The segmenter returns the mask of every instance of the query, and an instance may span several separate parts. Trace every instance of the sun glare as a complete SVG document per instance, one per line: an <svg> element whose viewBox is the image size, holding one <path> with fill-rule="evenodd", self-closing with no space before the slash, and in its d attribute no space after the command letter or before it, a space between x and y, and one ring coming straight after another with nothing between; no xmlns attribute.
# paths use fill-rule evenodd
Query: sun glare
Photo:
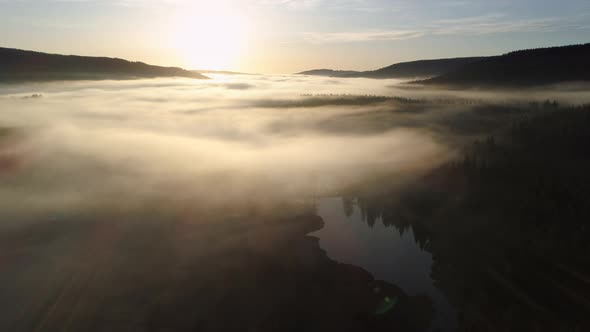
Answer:
<svg viewBox="0 0 590 332"><path fill-rule="evenodd" d="M231 69L236 66L245 47L248 33L248 25L245 19L230 8L208 4L201 4L182 14L178 20L172 38L173 46L186 66L192 69L201 69L222 70Z"/></svg>

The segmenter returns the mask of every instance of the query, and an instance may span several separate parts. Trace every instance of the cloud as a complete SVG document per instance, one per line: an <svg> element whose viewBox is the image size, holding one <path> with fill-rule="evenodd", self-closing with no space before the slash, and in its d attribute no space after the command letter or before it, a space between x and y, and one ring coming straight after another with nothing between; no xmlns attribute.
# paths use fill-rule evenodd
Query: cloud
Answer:
<svg viewBox="0 0 590 332"><path fill-rule="evenodd" d="M370 30L366 31L340 32L325 33L315 32L309 32L304 34L305 40L312 43L345 43L358 42L381 41L390 41L411 39L424 36L424 32L407 30Z"/></svg>
<svg viewBox="0 0 590 332"><path fill-rule="evenodd" d="M283 7L289 9L316 9L321 8L322 10L339 11L365 12L372 13L379 11L388 10L390 11L398 8L390 5L387 10L383 6L374 4L370 1L364 0L261 0L260 3L264 5L271 5Z"/></svg>
<svg viewBox="0 0 590 332"><path fill-rule="evenodd" d="M469 16L451 19L439 20L416 29L377 29L353 31L331 32L303 32L303 38L308 42L316 44L333 43L346 43L380 41L393 41L404 40L436 35L458 35L456 36L494 34L520 32L548 32L572 29L587 29L587 16L579 16L571 18L556 18L552 17L534 18L513 18L503 14L488 14L479 16Z"/></svg>
<svg viewBox="0 0 590 332"><path fill-rule="evenodd" d="M24 133L19 144L0 145L0 156L6 154L19 161L17 169L0 169L3 185L0 189L0 207L5 221L10 215L16 220L84 211L131 208L145 201L156 202L161 205L182 201L220 207L247 200L288 200L305 197L311 192L310 179L314 176L333 186L348 183L366 175L398 169L413 170L421 160L434 160L446 151L430 137L416 130L393 125L385 129L369 117L366 125L351 116L394 106L368 99L340 96L346 94L382 94L391 89L374 80L342 80L341 84L325 84L325 78L279 76L230 76L208 81L176 79L49 83L0 86L0 108L19 110L0 114L0 128L18 128ZM43 98L21 98L41 93ZM309 93L326 95L310 97Z"/></svg>
<svg viewBox="0 0 590 332"><path fill-rule="evenodd" d="M309 9L314 8L318 6L325 1L321 0L261 0L258 4L267 5L279 6L291 9Z"/></svg>
<svg viewBox="0 0 590 332"><path fill-rule="evenodd" d="M555 31L566 27L566 20L555 18L533 18L519 19L509 18L501 14L490 14L490 15L467 17L445 20L441 20L431 25L427 30L429 33L437 35L471 35L490 34L514 32L530 32Z"/></svg>
<svg viewBox="0 0 590 332"><path fill-rule="evenodd" d="M410 176L447 158L452 148L450 142L459 140L456 121L488 125L488 120L460 115L471 110L469 104L405 103L396 98L376 97L401 95L421 100L431 98L465 98L473 100L545 100L547 95L556 96L556 91L541 91L499 96L497 92L408 90L399 88L395 80L338 79L339 84L327 83L326 78L299 76L238 76L220 76L211 80L167 79L44 83L0 86L0 109L15 111L0 112L0 128L14 128L8 131L0 129L0 177L0 207L2 223L60 216L86 214L143 209L147 201L151 211L201 206L206 211L227 211L237 203L292 201L308 196L315 190L329 190L333 192L369 177L398 172ZM586 88L571 94L560 94L569 100L590 101ZM22 98L40 93L42 98ZM7 138L7 133L17 133L14 138Z"/></svg>

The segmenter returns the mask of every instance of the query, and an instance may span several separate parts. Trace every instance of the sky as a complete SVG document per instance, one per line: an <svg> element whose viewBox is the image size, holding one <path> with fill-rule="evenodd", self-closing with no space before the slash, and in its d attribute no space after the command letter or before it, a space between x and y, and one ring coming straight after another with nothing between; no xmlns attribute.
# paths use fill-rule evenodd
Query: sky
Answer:
<svg viewBox="0 0 590 332"><path fill-rule="evenodd" d="M117 57L160 65L180 66L190 69L210 69L262 73L290 73L319 68L366 70L380 68L397 62L435 58L501 54L512 50L590 42L590 0L370 0L127 0L0 0L0 46L56 53Z"/></svg>

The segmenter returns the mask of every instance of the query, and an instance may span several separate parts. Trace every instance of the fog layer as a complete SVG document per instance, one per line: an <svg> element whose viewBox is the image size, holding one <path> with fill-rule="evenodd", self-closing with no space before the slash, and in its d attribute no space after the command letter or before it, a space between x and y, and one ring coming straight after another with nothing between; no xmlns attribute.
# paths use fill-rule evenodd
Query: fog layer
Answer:
<svg viewBox="0 0 590 332"><path fill-rule="evenodd" d="M461 139L473 135L462 130L461 123L469 120L469 127L489 124L481 105L519 103L550 98L584 101L584 91L533 91L511 95L505 92L478 92L409 90L397 81L358 79L331 79L294 76L217 76L213 80L163 79L127 81L70 82L0 86L0 169L0 209L7 223L44 218L66 218L80 213L107 214L150 208L157 210L205 207L209 211L227 211L227 206L240 206L247 210L270 202L300 200L324 193L332 193L367 178L385 174L416 174L443 161L452 155Z"/></svg>

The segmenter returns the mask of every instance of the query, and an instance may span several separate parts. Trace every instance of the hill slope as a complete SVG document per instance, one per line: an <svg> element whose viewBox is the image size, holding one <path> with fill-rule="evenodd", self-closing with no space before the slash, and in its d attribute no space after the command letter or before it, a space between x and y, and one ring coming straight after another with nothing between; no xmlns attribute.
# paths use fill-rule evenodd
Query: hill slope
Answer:
<svg viewBox="0 0 590 332"><path fill-rule="evenodd" d="M318 76L335 77L364 77L362 74L366 72L354 71L341 70L323 69L315 69L313 70L305 71L295 74L298 75Z"/></svg>
<svg viewBox="0 0 590 332"><path fill-rule="evenodd" d="M481 86L527 86L544 85L572 81L590 81L590 44L566 46L517 51L498 56L487 58L480 61L464 65L452 71L434 78L418 82L425 84L431 84L474 87Z"/></svg>
<svg viewBox="0 0 590 332"><path fill-rule="evenodd" d="M175 67L166 67L154 66L139 62L131 62L126 60L114 58L50 54L38 52L4 48L0 48L0 81L7 82L32 81L67 80L110 79L123 79L165 77L182 77L200 79L207 79L204 75Z"/></svg>
<svg viewBox="0 0 590 332"><path fill-rule="evenodd" d="M486 57L466 57L464 58L451 58L447 59L425 60L414 61L395 64L390 66L373 71L366 72L370 77L398 78L427 77L438 76L456 69L462 66L483 60Z"/></svg>
<svg viewBox="0 0 590 332"><path fill-rule="evenodd" d="M476 62L486 58L482 57L466 57L464 58L454 58L446 59L424 60L398 63L387 67L371 71L339 71L327 69L320 69L301 72L300 75L322 76L335 77L353 77L376 78L424 78L437 76L454 70L464 65Z"/></svg>

